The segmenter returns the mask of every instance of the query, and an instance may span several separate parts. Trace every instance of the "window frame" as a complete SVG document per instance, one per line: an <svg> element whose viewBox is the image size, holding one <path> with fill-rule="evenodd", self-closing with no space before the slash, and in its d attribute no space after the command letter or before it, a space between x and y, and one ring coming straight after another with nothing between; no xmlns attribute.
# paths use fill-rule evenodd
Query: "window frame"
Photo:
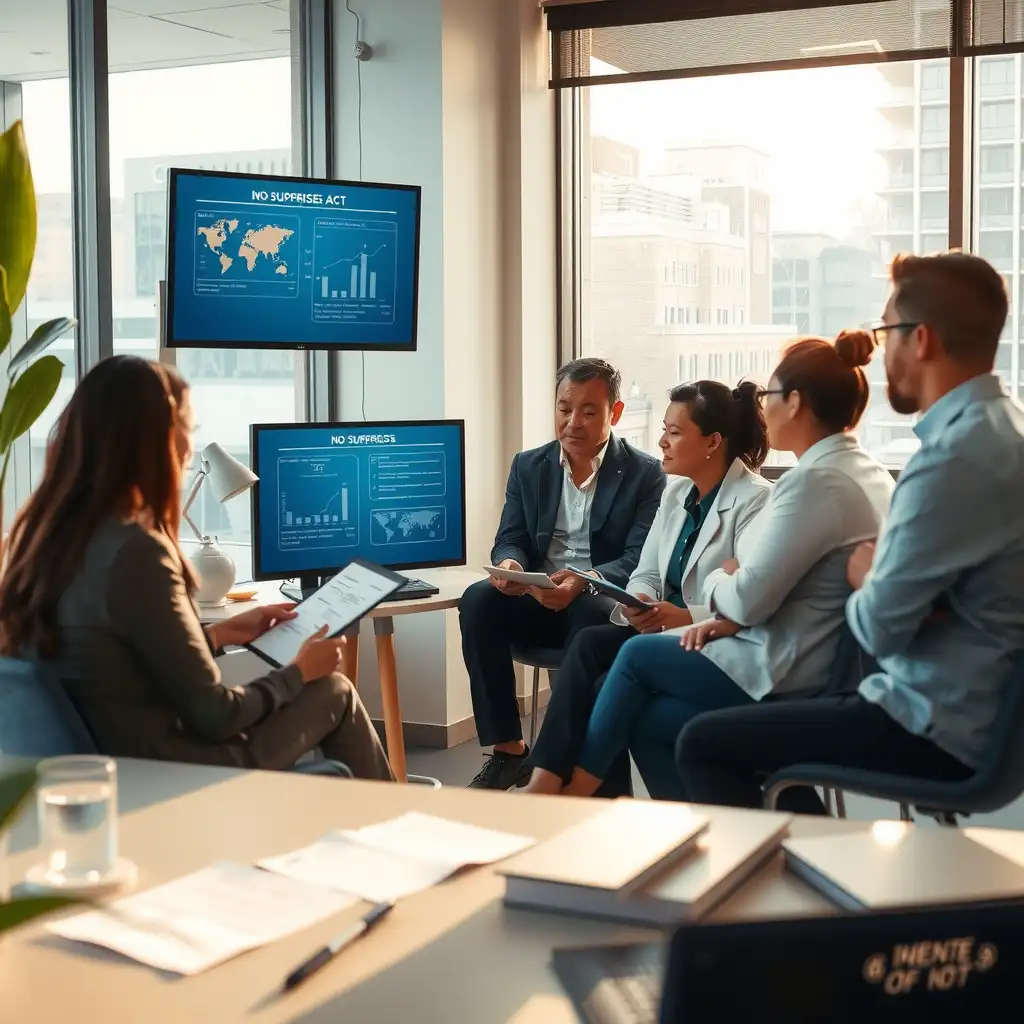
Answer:
<svg viewBox="0 0 1024 1024"><path fill-rule="evenodd" d="M947 149L949 173L946 187L927 187L931 192L946 193L946 247L975 251L980 248L980 187L983 183L981 110L996 103L1007 103L1007 97L989 98L987 104L980 92L981 57L950 56L948 60L949 84L948 102L936 100L927 103L923 109L944 111L946 128L941 143L918 138L918 144L928 151L941 145ZM571 123L561 120L557 124L559 153L583 154L587 140L577 135L568 140L565 133L589 128L585 97L588 90L616 84L614 79L594 84L568 84L558 90L562 106L569 105L577 113ZM567 330L571 325L559 320L558 352L562 360L578 357L584 350L584 334L578 330ZM1021 393L1021 361L1024 357L1024 337L1015 344L1009 392L1018 398ZM558 267L563 277L557 286L560 296L567 288L576 291L576 302L582 301L577 282L571 285L574 264L563 260ZM1024 226L1016 227L1022 254L1022 264L1016 268L1024 296ZM559 210L564 206L565 167L557 178ZM750 65L735 69L735 73L769 72L774 69ZM586 248L581 235L573 239L572 247L577 252ZM911 65L919 60L922 70L930 66L927 58L907 61ZM590 210L577 210L575 223L582 227L582 215ZM931 236L942 236L942 228L934 227L926 232ZM1008 182L988 182L989 187L1012 185ZM581 163L572 170L578 180L581 175ZM575 323L576 327L587 316L582 310ZM1011 141L1015 154L1020 151L1020 142ZM1014 109L1024 108L1024 101L1017 98ZM709 370L716 356L709 353ZM1016 126L1011 129L1011 139L1020 129ZM1022 185L1021 205L1024 209L1024 189Z"/></svg>
<svg viewBox="0 0 1024 1024"><path fill-rule="evenodd" d="M78 321L75 350L75 375L77 381L98 362L113 354L114 334L109 156L109 110L108 3L104 0L88 4L67 0L68 47L68 79L72 168L74 314ZM292 137L293 163L300 175L331 177L334 172L332 3L328 0L290 0L293 132ZM297 353L294 381L297 421L321 421L340 418L340 361L335 353ZM3 497L7 523L31 493L30 436L27 432L15 445ZM21 83L2 81L0 127L5 129L21 116ZM158 359L174 366L176 351L160 347ZM13 350L24 333L16 323ZM26 315L24 306L17 314L23 321ZM11 357L5 352L0 370Z"/></svg>

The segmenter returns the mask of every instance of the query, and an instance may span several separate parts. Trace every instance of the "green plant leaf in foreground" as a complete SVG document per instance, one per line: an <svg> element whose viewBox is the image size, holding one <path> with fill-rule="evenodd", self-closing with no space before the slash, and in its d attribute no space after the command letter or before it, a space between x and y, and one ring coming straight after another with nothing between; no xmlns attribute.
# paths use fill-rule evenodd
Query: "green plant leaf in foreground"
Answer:
<svg viewBox="0 0 1024 1024"><path fill-rule="evenodd" d="M34 790L37 776L34 769L0 776L0 834L11 825L18 811Z"/></svg>
<svg viewBox="0 0 1024 1024"><path fill-rule="evenodd" d="M5 398L0 414L0 453L6 453L14 442L31 427L53 399L59 385L64 365L54 355L45 355L27 368L14 380Z"/></svg>
<svg viewBox="0 0 1024 1024"><path fill-rule="evenodd" d="M0 265L0 353L6 351L13 333L13 320L7 299L6 271Z"/></svg>
<svg viewBox="0 0 1024 1024"><path fill-rule="evenodd" d="M72 897L50 896L43 897L31 897L6 903L0 903L0 933L18 926L40 916L48 914L81 901Z"/></svg>
<svg viewBox="0 0 1024 1024"><path fill-rule="evenodd" d="M20 119L0 136L0 265L6 269L8 307L12 314L18 309L25 294L36 245L37 221L35 193L23 127Z"/></svg>
<svg viewBox="0 0 1024 1024"><path fill-rule="evenodd" d="M13 376L16 371L26 365L43 352L56 340L74 328L78 322L73 318L62 317L51 320L39 325L28 340L14 356L11 361L8 370L9 375ZM0 352L4 351L2 346Z"/></svg>

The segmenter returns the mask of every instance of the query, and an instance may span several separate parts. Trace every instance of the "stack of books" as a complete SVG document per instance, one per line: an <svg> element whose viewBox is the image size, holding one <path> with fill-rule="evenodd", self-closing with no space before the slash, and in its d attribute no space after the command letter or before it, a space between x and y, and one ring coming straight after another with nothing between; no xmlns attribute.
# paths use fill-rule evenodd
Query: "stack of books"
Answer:
<svg viewBox="0 0 1024 1024"><path fill-rule="evenodd" d="M500 871L506 878L505 905L560 912L665 928L700 917L739 886L780 849L792 816L708 807L706 814L681 804L621 799L576 825L505 863Z"/></svg>

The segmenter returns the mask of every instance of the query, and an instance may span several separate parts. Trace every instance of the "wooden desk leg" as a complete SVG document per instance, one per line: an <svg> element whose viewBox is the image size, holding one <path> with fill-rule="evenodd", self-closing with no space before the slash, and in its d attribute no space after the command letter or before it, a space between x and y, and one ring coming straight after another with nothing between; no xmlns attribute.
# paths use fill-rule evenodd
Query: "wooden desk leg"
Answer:
<svg viewBox="0 0 1024 1024"><path fill-rule="evenodd" d="M342 656L342 672L350 681L357 690L358 688L358 661L359 639L359 624L358 622L344 633L346 644Z"/></svg>
<svg viewBox="0 0 1024 1024"><path fill-rule="evenodd" d="M394 623L391 617L373 618L387 750L392 768L398 781L407 783L406 760L403 725L398 690L396 655L394 639Z"/></svg>

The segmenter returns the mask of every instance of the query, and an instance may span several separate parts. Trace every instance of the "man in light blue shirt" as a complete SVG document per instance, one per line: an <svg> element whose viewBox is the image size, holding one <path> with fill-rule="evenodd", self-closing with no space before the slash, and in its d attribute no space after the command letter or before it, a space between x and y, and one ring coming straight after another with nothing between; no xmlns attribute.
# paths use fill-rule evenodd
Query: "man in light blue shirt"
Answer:
<svg viewBox="0 0 1024 1024"><path fill-rule="evenodd" d="M897 413L922 413L915 429L922 445L900 475L881 540L859 546L850 557L847 577L854 591L847 605L847 620L858 642L880 665L853 693L716 712L693 721L681 734L676 753L688 800L760 807L760 777L791 764L817 762L944 780L969 777L984 759L1015 657L1024 649L1024 410L1006 395L992 368L1008 310L1003 278L981 258L953 252L931 257L898 256L892 267L893 290L876 336L884 345L890 402ZM787 792L788 809L823 813L821 803L811 789Z"/></svg>

